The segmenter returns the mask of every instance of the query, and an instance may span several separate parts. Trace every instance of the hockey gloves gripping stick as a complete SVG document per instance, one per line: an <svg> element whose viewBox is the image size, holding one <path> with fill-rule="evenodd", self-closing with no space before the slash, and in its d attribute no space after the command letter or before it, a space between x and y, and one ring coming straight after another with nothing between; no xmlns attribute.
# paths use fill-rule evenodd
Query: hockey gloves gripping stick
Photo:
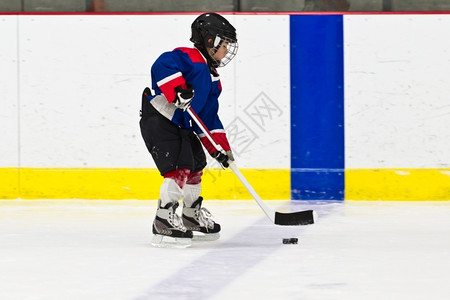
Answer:
<svg viewBox="0 0 450 300"><path fill-rule="evenodd" d="M179 86L175 88L176 97L173 103L178 108L184 111L186 111L190 106L192 102L192 100L194 96L194 90L192 85L190 84L186 84L186 89L185 89L180 86Z"/></svg>
<svg viewBox="0 0 450 300"><path fill-rule="evenodd" d="M214 152L211 156L219 162L224 168L228 168L229 166L228 160L234 161L234 158L232 154L231 150L227 151L221 150L223 151L218 151Z"/></svg>
<svg viewBox="0 0 450 300"><path fill-rule="evenodd" d="M314 224L315 220L317 217L313 210L308 210L296 212L287 213L277 212L272 211L262 200L237 167L233 160L229 159L226 162L257 203L267 216L274 224L288 226L303 225ZM188 108L187 111L196 124L197 124L218 152L225 156L223 148L218 144L214 140L211 134L202 121L197 115L192 108Z"/></svg>

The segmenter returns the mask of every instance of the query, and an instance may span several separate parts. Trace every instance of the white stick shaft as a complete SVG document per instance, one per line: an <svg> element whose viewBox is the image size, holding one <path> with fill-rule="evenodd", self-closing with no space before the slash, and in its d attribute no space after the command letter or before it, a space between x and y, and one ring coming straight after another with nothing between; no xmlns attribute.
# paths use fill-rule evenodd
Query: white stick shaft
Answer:
<svg viewBox="0 0 450 300"><path fill-rule="evenodd" d="M274 222L275 220L275 212L270 209L262 200L253 188L240 171L237 167L234 161L228 161L229 165L233 172L234 172L241 182L252 196L257 203L271 221Z"/></svg>
<svg viewBox="0 0 450 300"><path fill-rule="evenodd" d="M190 115L194 121L200 128L205 135L212 144L216 150L221 151L223 151L223 149L220 145L216 143L210 134L209 130L206 128L205 127L203 123L198 117L194 111L189 106L188 110L187 110Z"/></svg>
<svg viewBox="0 0 450 300"><path fill-rule="evenodd" d="M270 220L273 222L275 221L275 214L262 200L250 184L239 170L236 165L233 161L228 160L229 165L232 170L239 179L244 186L254 199ZM200 128L205 135L215 148L219 151L223 151L223 149L220 145L216 143L210 134L209 130L205 127L202 121L200 120L192 109L193 108L188 108L188 112L194 121Z"/></svg>

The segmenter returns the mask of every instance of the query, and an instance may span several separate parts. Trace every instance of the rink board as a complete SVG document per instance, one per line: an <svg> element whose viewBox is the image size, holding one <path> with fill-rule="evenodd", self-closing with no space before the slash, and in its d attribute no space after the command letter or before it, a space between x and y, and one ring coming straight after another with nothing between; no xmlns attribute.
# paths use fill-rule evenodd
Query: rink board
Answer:
<svg viewBox="0 0 450 300"><path fill-rule="evenodd" d="M61 168L56 169L44 168L0 168L0 180L2 184L0 190L0 199L65 199L69 198L90 199L139 199L146 200L159 198L159 187L164 180L156 169L98 168L71 168L67 169ZM206 169L204 173L202 196L206 199L224 199L225 194L229 199L251 199L251 196L230 170L212 169ZM290 175L289 170L280 170L246 169L241 171L256 191L257 190L266 199L289 199L289 191Z"/></svg>
<svg viewBox="0 0 450 300"><path fill-rule="evenodd" d="M344 119L343 54L343 18L339 15L335 16L313 15L307 16L291 16L290 38L291 48L291 187L292 199L313 200L343 200L345 191L344 180Z"/></svg>
<svg viewBox="0 0 450 300"><path fill-rule="evenodd" d="M449 200L450 123L448 102L450 70L448 58L449 39L442 39L450 25L450 15L428 14L269 15L238 14L227 16L238 29L240 42L239 56L220 72L224 87L220 112L240 168L263 199L342 200ZM148 84L150 63L162 52L186 44L193 14L173 15L142 14L130 15L76 15L29 14L25 15L1 15L0 37L5 43L0 44L0 85L2 110L0 114L0 198L156 199L161 179L142 141L137 124L141 89ZM210 159L204 179L204 197L216 199L251 199L249 195L231 172L222 170ZM166 40L170 31L179 32L179 39ZM162 22L168 25L164 32L156 30ZM274 37L267 44L267 36Z"/></svg>
<svg viewBox="0 0 450 300"><path fill-rule="evenodd" d="M158 199L158 186L163 180L156 169L72 169L0 168L0 199L64 199L69 198L92 199ZM402 200L409 201L432 200L447 200L450 193L450 187L449 183L450 169L443 170L429 169L347 169L345 173L346 198L356 200ZM243 173L258 193L265 199L290 199L290 170L278 170L244 169ZM209 199L224 199L222 195L228 195L230 199L251 199L250 195L230 171L216 170L206 170L203 180L203 196Z"/></svg>

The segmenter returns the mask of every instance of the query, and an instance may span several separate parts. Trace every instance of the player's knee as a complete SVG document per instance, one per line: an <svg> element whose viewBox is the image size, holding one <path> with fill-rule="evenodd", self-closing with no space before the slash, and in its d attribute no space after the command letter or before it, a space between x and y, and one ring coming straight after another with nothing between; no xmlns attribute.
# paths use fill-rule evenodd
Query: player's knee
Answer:
<svg viewBox="0 0 450 300"><path fill-rule="evenodd" d="M197 171L199 172L194 172L189 174L187 180L187 184L193 185L195 184L199 184L201 182L201 178L203 173L202 171Z"/></svg>
<svg viewBox="0 0 450 300"><path fill-rule="evenodd" d="M169 178L174 180L182 190L187 181L190 174L190 170L188 169L186 169L182 168L184 169L179 169L170 171L164 174L164 178Z"/></svg>

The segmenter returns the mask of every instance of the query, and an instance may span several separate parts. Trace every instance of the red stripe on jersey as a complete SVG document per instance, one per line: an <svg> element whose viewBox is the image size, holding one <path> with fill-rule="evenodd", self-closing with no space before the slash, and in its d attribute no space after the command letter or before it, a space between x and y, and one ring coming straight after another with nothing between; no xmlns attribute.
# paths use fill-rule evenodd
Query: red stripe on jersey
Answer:
<svg viewBox="0 0 450 300"><path fill-rule="evenodd" d="M206 65L206 62L203 56L200 52L200 51L195 48L180 47L175 49L175 50L179 50L187 54L193 63L205 63Z"/></svg>
<svg viewBox="0 0 450 300"><path fill-rule="evenodd" d="M228 140L225 133L219 132L215 132L217 133L212 133L212 137L215 142L216 143L220 145L225 151L227 151L231 150ZM200 139L202 143L210 155L216 152L217 150L214 146L209 140L206 136L204 136L200 138Z"/></svg>
<svg viewBox="0 0 450 300"><path fill-rule="evenodd" d="M172 103L175 99L176 98L175 89L177 86L185 86L185 81L183 77L179 76L167 82L160 86L159 87L169 103Z"/></svg>

